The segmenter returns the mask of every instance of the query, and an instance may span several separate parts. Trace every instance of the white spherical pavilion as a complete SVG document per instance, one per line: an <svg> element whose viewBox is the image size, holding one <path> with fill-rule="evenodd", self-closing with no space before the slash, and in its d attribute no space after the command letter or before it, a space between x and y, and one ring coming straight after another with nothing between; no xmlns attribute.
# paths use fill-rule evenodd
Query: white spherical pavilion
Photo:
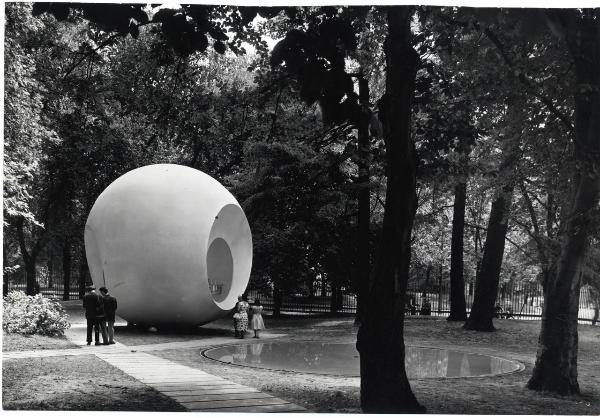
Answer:
<svg viewBox="0 0 600 418"><path fill-rule="evenodd" d="M88 217L84 235L87 260L95 287L106 286L118 301L117 315L131 323L146 324L203 324L221 317L235 306L237 299L247 288L252 262L252 236L247 220L240 206L231 193L217 181L201 171L184 166L169 164L157 164L143 167L130 171L110 184L97 199Z"/></svg>

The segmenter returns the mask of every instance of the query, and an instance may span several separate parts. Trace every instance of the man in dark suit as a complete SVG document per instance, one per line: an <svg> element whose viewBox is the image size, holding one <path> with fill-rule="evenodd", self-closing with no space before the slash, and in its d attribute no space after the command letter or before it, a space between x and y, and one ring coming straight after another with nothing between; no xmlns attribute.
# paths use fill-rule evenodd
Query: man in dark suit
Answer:
<svg viewBox="0 0 600 418"><path fill-rule="evenodd" d="M103 297L105 317L107 331L109 340L107 344L115 344L114 339L114 330L115 314L117 307L117 302L116 298L109 294L107 287L100 287L99 289Z"/></svg>
<svg viewBox="0 0 600 418"><path fill-rule="evenodd" d="M100 330L102 333L103 341L104 345L108 345L108 341L107 336L105 322L104 306L102 297L96 293L94 285L86 286L86 292L83 298L83 306L85 310L85 315L87 322L87 345L90 345L92 340L92 328L95 333L95 345L100 345L99 336Z"/></svg>

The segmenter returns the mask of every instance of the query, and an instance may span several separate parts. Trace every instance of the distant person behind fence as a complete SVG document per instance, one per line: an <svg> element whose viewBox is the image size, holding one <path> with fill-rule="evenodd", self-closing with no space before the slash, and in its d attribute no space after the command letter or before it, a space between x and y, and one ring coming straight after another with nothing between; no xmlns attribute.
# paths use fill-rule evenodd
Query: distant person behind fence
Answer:
<svg viewBox="0 0 600 418"><path fill-rule="evenodd" d="M92 330L94 330L95 341L95 345L100 345L99 336L100 330L102 333L103 341L104 345L108 345L107 332L106 334L104 307L103 298L95 292L95 287L90 285L86 287L86 292L83 298L83 307L85 310L85 315L87 322L87 345L90 345L92 340Z"/></svg>
<svg viewBox="0 0 600 418"><path fill-rule="evenodd" d="M115 313L117 309L117 301L115 297L111 295L106 287L100 287L99 289L103 297L104 307L106 326L108 337L108 344L115 344L114 339L114 333Z"/></svg>

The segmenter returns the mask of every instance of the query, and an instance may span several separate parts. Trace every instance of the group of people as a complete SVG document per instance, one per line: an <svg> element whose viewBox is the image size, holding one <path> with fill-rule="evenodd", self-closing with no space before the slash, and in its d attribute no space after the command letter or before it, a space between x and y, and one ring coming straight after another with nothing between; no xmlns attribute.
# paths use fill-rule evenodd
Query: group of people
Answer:
<svg viewBox="0 0 600 418"><path fill-rule="evenodd" d="M94 334L95 345L106 345L115 344L114 337L114 331L115 315L117 308L117 301L115 297L109 294L107 287L99 287L100 294L97 293L94 285L86 286L86 292L83 298L83 306L87 323L87 345L91 345L92 341L92 334ZM259 338L259 331L265 329L264 321L262 315L263 307L257 298L252 306L240 295L234 310L234 326L236 338L244 338L248 329L254 331L254 338ZM102 344L100 341L100 335L102 335Z"/></svg>
<svg viewBox="0 0 600 418"><path fill-rule="evenodd" d="M262 315L263 307L257 298L252 306L248 303L246 299L239 295L238 300L235 308L233 317L234 321L234 325L235 337L243 339L245 336L248 329L253 330L254 332L254 338L259 338L259 331L265 328L264 322ZM249 310L251 315L250 320L248 314Z"/></svg>
<svg viewBox="0 0 600 418"><path fill-rule="evenodd" d="M100 294L97 293L94 286L91 285L86 287L86 292L83 298L83 307L85 310L85 315L87 322L87 345L91 345L92 339L92 333L94 330L95 341L95 345L104 345L115 344L114 337L114 331L115 315L117 308L117 302L116 298L109 294L107 287L99 287ZM100 333L102 336L102 343L100 343L99 338Z"/></svg>

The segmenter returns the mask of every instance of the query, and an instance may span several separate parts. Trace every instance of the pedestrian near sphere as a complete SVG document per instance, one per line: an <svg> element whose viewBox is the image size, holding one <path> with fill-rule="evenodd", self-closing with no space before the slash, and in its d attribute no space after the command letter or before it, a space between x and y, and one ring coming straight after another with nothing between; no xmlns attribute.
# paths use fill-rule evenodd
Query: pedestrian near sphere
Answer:
<svg viewBox="0 0 600 418"><path fill-rule="evenodd" d="M117 308L117 301L115 297L109 294L109 290L104 286L99 288L103 298L105 315L106 327L108 338L108 344L115 344L114 337L114 331L115 315Z"/></svg>
<svg viewBox="0 0 600 418"><path fill-rule="evenodd" d="M254 303L251 308L252 317L250 323L250 329L254 331L254 338L259 338L259 331L265 329L264 321L262 315L263 310L263 306L261 305L260 300L256 299Z"/></svg>
<svg viewBox="0 0 600 418"><path fill-rule="evenodd" d="M102 334L103 344L108 345L107 333L105 323L105 316L103 298L96 292L95 287L90 285L86 287L86 292L83 298L83 307L85 310L85 315L87 323L87 332L86 339L87 345L90 345L92 341L92 331L94 331L95 341L95 345L101 345L99 338L100 331Z"/></svg>
<svg viewBox="0 0 600 418"><path fill-rule="evenodd" d="M234 315L234 321L235 333L237 338L245 338L245 335L248 329L248 314L249 304L242 296L238 296L238 301L236 305L236 311Z"/></svg>

